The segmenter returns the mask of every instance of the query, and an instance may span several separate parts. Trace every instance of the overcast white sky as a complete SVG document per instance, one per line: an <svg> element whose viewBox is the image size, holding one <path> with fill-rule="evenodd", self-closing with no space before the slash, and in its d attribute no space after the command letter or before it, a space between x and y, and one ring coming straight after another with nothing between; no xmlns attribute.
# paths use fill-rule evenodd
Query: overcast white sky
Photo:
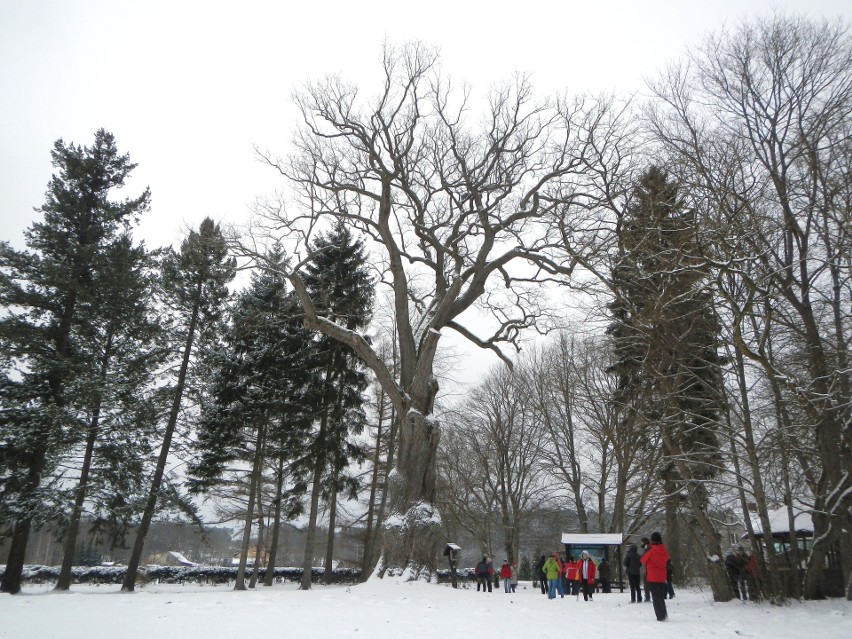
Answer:
<svg viewBox="0 0 852 639"><path fill-rule="evenodd" d="M455 78L483 87L516 71L532 72L538 93L614 91L624 93L640 90L648 77L710 29L777 9L823 16L852 15L852 3L842 0L717 0L713 1L669 0L470 2L462 0L413 3L369 0L309 2L134 0L0 0L0 237L22 247L22 232L34 219L33 207L41 206L52 170L49 152L56 139L88 145L99 126L114 133L120 148L139 164L129 196L147 185L152 189L153 207L143 223L142 233L151 247L178 242L186 225L196 226L205 215L218 220L240 220L255 198L279 186L277 174L254 159L253 144L283 153L294 125L290 93L304 80L335 72L357 81L371 94L376 88L382 42L418 39L441 48L444 66Z"/></svg>

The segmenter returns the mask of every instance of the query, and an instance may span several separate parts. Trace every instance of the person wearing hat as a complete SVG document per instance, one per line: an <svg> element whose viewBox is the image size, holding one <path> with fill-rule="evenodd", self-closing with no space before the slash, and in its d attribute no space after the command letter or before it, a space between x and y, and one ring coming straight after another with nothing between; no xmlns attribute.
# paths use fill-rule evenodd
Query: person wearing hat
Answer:
<svg viewBox="0 0 852 639"><path fill-rule="evenodd" d="M592 596L596 573L596 566L594 562L587 551L583 551L577 565L577 581L582 590L584 601L590 601L594 598Z"/></svg>
<svg viewBox="0 0 852 639"><path fill-rule="evenodd" d="M666 566L669 559L669 554L664 546L659 532L654 532L651 536L649 547L640 558L641 563L645 566L646 571L647 587L650 591L654 610L658 621L667 621L667 612L665 599L667 575Z"/></svg>

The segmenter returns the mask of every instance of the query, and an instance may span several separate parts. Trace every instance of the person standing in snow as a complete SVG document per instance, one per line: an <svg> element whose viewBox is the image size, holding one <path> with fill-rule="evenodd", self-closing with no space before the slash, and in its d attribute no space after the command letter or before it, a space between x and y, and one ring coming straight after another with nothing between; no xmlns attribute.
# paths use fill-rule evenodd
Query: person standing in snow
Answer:
<svg viewBox="0 0 852 639"><path fill-rule="evenodd" d="M640 585L641 567L642 566L638 552L638 548L636 544L630 544L624 560L624 564L629 581L631 597L631 603L637 603L642 602L642 590Z"/></svg>
<svg viewBox="0 0 852 639"><path fill-rule="evenodd" d="M725 560L725 565L734 598L747 599L747 594L741 591L740 587L743 581L742 575L747 564L747 560L741 546L730 548Z"/></svg>
<svg viewBox="0 0 852 639"><path fill-rule="evenodd" d="M666 565L666 594L668 599L673 599L675 595L673 588L673 565L670 559L669 559Z"/></svg>
<svg viewBox="0 0 852 639"><path fill-rule="evenodd" d="M601 592L606 593L611 593L610 580L610 565L607 558L603 556L598 566L598 577L601 588Z"/></svg>
<svg viewBox="0 0 852 639"><path fill-rule="evenodd" d="M555 551L552 556L548 558L544 565L543 570L548 581L548 599L555 599L557 590L562 598L564 598L564 593L561 582L562 565L558 558L558 554Z"/></svg>
<svg viewBox="0 0 852 639"><path fill-rule="evenodd" d="M650 593L648 587L647 572L645 569L643 572L644 602L648 602L651 600ZM651 540L644 536L641 540L642 547L640 556L646 552L650 548Z"/></svg>
<svg viewBox="0 0 852 639"><path fill-rule="evenodd" d="M510 585L512 593L515 593L518 584L519 572L518 566L517 562L512 564L511 571L512 573Z"/></svg>
<svg viewBox="0 0 852 639"><path fill-rule="evenodd" d="M566 561L563 572L565 580L565 590L568 595L578 594L579 588L577 581L578 579L578 569L579 561L575 562L572 556L569 556Z"/></svg>
<svg viewBox="0 0 852 639"><path fill-rule="evenodd" d="M476 573L477 585L477 591L479 591L481 586L483 592L492 592L491 579L493 571L487 557L483 556L481 561L477 565L475 573Z"/></svg>
<svg viewBox="0 0 852 639"><path fill-rule="evenodd" d="M665 601L666 581L666 566L669 559L669 554L662 543L662 539L659 531L651 534L650 546L640 558L641 562L645 567L647 584L646 588L650 589L655 614L658 621L667 621L667 610Z"/></svg>
<svg viewBox="0 0 852 639"><path fill-rule="evenodd" d="M535 579L537 579L541 590L541 594L547 594L547 583L546 576L543 570L543 568L546 562L546 558L543 554L535 564L534 571Z"/></svg>
<svg viewBox="0 0 852 639"><path fill-rule="evenodd" d="M593 590L596 574L596 565L587 552L583 551L577 565L577 581L579 586L582 590L584 601L589 601L593 600Z"/></svg>
<svg viewBox="0 0 852 639"><path fill-rule="evenodd" d="M504 593L509 594L511 591L511 584L512 572L511 568L508 563L508 560L504 560L499 575L503 583Z"/></svg>

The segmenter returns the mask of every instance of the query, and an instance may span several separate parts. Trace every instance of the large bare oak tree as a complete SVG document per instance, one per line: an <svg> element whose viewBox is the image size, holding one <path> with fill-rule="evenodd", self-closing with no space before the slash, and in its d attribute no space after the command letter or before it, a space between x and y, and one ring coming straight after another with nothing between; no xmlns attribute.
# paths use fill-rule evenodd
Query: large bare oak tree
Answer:
<svg viewBox="0 0 852 639"><path fill-rule="evenodd" d="M382 88L375 99L363 99L357 88L334 77L308 86L294 97L304 121L295 138L295 150L287 160L261 154L288 179L296 200L262 206L252 228L252 242L274 237L290 243L297 258L287 274L303 306L306 325L351 346L373 372L400 419L399 447L390 490L391 516L386 520L384 566L406 568L406 578L425 578L431 574L441 519L435 504L435 458L440 428L432 409L438 386L433 365L442 335L449 329L509 362L502 348L516 346L523 329L542 325L549 311L543 284L567 278L575 265L564 250L566 215L601 176L600 161L612 154L614 124L620 115L608 100L535 100L528 80L522 76L493 89L479 102L468 88L458 91L441 74L436 53L418 43L384 50ZM308 259L310 237L337 219L369 238L381 283L391 289L399 360L394 375L365 336L318 314L303 281L300 268ZM490 313L489 330L474 328L468 321L475 306Z"/></svg>

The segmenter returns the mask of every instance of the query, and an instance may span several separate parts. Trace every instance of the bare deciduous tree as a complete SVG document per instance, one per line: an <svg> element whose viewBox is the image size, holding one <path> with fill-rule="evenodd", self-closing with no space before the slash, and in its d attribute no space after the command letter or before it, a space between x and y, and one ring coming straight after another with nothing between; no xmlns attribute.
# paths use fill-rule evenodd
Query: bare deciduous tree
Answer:
<svg viewBox="0 0 852 639"><path fill-rule="evenodd" d="M844 532L852 525L852 403L850 399L849 334L852 323L847 301L850 284L849 183L850 168L849 133L852 104L852 41L844 24L777 16L713 36L692 57L690 66L673 69L653 87L658 100L649 120L658 138L677 163L682 179L689 183L717 232L704 238L715 267L737 279L747 292L749 303L734 309L734 336L739 352L762 367L767 376L786 388L807 416L822 465L813 507L816 540L803 590L808 599L819 596L828 545L838 542L847 583L847 597L852 598L852 538ZM769 359L762 345L770 335L781 333L800 346L801 359ZM747 342L750 315L762 313L771 308L765 330Z"/></svg>
<svg viewBox="0 0 852 639"><path fill-rule="evenodd" d="M386 523L385 565L408 567L411 579L431 574L441 520L435 507L435 457L440 430L432 412L438 386L433 365L443 331L452 330L509 362L501 347L515 345L523 329L545 326L548 310L541 284L569 276L575 263L564 252L565 236L552 231L572 227L566 216L571 201L583 198L600 175L595 166L617 141L611 130L619 115L608 101L560 100L535 103L529 83L524 77L490 91L484 116L471 125L472 93L456 93L440 74L435 53L416 43L397 50L386 48L383 63L383 89L374 101L362 100L356 88L333 78L310 86L295 97L305 122L295 139L296 151L288 162L265 156L289 181L301 201L290 207L268 205L260 210L251 236L257 241L263 233L289 237L296 255L306 259L311 235L333 218L359 230L374 242L374 259L383 283L392 290L399 362L398 375L391 372L365 337L318 314L303 282L298 261L287 274L303 305L307 325L351 346L374 373L401 420L390 516ZM465 321L475 306L488 311L493 320L489 334L479 333Z"/></svg>

